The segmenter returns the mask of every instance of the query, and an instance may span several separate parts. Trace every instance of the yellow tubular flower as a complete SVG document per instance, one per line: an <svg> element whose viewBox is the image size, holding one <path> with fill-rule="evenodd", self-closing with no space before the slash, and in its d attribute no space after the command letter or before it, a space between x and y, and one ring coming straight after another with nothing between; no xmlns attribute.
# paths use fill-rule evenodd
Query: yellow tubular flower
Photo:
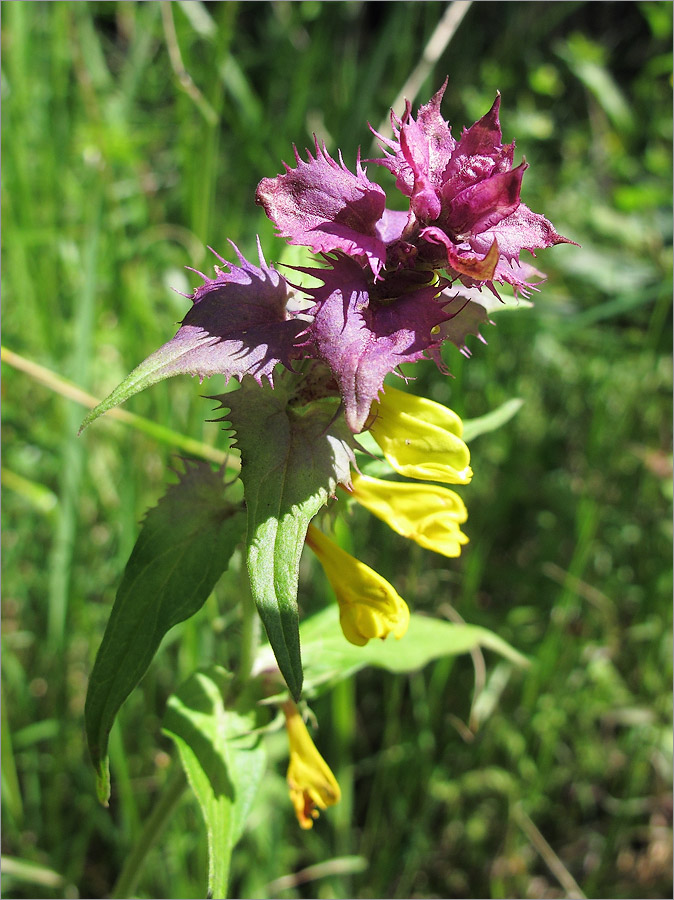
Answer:
<svg viewBox="0 0 674 900"><path fill-rule="evenodd" d="M290 758L287 776L290 796L300 826L304 829L313 828L313 820L319 816L319 811L339 802L341 795L339 786L332 772L316 748L296 706L291 701L283 705L290 748Z"/></svg>
<svg viewBox="0 0 674 900"><path fill-rule="evenodd" d="M453 491L438 485L392 482L354 473L352 480L353 490L351 494L356 501L388 524L394 531L426 548L449 557L460 556L462 545L468 543L468 537L460 530L460 524L467 520L467 512L461 497Z"/></svg>
<svg viewBox="0 0 674 900"><path fill-rule="evenodd" d="M468 484L472 478L469 449L461 439L463 428L461 420L453 411L435 402L400 391L387 386L379 401L375 402L372 407L374 418L369 430L390 464L399 474L420 480L454 484Z"/></svg>
<svg viewBox="0 0 674 900"><path fill-rule="evenodd" d="M390 632L399 640L408 629L410 615L408 606L391 585L376 572L344 551L310 524L305 541L318 558L336 594L340 611L340 622L344 635L349 642L362 647L372 638L385 639Z"/></svg>

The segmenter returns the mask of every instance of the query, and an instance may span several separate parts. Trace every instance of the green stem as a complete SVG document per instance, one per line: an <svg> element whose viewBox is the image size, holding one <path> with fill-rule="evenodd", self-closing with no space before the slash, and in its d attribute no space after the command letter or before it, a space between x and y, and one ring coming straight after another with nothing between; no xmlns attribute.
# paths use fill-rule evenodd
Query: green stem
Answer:
<svg viewBox="0 0 674 900"><path fill-rule="evenodd" d="M244 563L241 570L241 606L242 616L241 649L237 678L240 687L243 687L250 677L258 647L260 628L260 621L255 603L251 594L250 585L247 569Z"/></svg>
<svg viewBox="0 0 674 900"><path fill-rule="evenodd" d="M187 785L185 776L180 766L176 765L163 789L161 794L152 812L146 821L139 838L133 850L127 859L110 895L113 900L123 900L132 896L147 856L150 851L161 835L182 796Z"/></svg>

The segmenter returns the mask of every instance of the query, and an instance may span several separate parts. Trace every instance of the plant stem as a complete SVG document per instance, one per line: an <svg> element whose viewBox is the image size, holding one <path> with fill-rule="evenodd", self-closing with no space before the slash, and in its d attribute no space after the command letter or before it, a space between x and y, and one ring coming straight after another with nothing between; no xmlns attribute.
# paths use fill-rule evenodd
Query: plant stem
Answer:
<svg viewBox="0 0 674 900"><path fill-rule="evenodd" d="M187 785L186 777L178 764L174 764L174 768L167 781L154 808L145 823L135 847L127 859L110 895L113 900L123 900L132 896L147 856L149 852L160 837L174 810L181 798Z"/></svg>
<svg viewBox="0 0 674 900"><path fill-rule="evenodd" d="M242 617L241 650L237 675L237 680L240 686L244 686L248 680L253 667L259 639L260 621L255 603L251 594L247 568L243 561L241 572L241 607Z"/></svg>

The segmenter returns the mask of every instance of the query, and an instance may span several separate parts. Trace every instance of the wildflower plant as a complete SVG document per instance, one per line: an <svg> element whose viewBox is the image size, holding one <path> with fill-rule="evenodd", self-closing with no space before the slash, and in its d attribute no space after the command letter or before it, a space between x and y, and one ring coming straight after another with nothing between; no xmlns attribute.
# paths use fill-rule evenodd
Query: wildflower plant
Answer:
<svg viewBox="0 0 674 900"><path fill-rule="evenodd" d="M314 264L281 271L267 261L260 246L252 263L235 246L236 263L217 255L214 278L198 272L204 282L188 297L193 303L174 337L149 356L87 418L82 427L142 389L174 375L224 376L228 391L213 398L240 454L240 467L216 471L204 462L187 461L176 484L147 516L126 569L91 676L86 707L86 729L102 802L111 792L107 761L108 736L118 709L146 671L166 631L199 610L241 546L243 637L252 636L250 593L264 626L269 645L242 646L239 669L231 674L216 665L197 673L169 699L164 728L175 741L190 784L199 799L209 832L210 896L225 896L228 863L264 768L264 730L285 720L290 745L289 792L301 828L310 828L319 812L339 800L339 786L303 724L304 702L367 664L399 672L418 668L434 658L486 644L521 664L518 653L486 630L420 616L386 579L336 544L311 521L323 507L355 502L431 552L455 558L466 544L466 504L454 487L469 485L473 475L463 422L452 410L393 384L402 364L429 360L449 375L441 350L448 342L468 356L467 336L477 335L498 307L530 296L544 277L520 255L566 242L545 217L530 210L519 198L526 162L515 163L515 144L502 144L498 95L490 110L456 139L440 111L446 84L413 116L409 102L400 118L391 112L392 136L377 134L383 155L367 162L389 170L397 202L370 178L359 155L353 170L316 138L314 148L259 184L255 197L287 243L304 247L316 255ZM338 604L301 623L297 597L300 558L306 543L318 558ZM486 431L504 419L499 415L478 427Z"/></svg>

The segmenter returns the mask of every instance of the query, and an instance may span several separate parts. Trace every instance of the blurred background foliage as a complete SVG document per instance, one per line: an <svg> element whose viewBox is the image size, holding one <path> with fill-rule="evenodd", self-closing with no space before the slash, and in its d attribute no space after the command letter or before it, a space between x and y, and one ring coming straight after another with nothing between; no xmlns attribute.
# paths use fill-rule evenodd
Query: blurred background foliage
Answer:
<svg viewBox="0 0 674 900"><path fill-rule="evenodd" d="M393 581L415 610L460 617L494 630L533 660L526 673L486 655L439 662L407 679L368 670L316 702L318 744L340 779L345 799L306 834L294 822L284 783L285 734L270 736L272 763L245 837L233 859L233 897L671 897L671 298L672 3L478 2L469 5L450 42L444 3L305 2L2 3L3 345L101 397L171 334L190 303L170 288L189 292L197 282L184 266L211 269L206 244L231 257L228 238L250 256L258 233L268 259L278 261L284 246L254 201L255 185L317 134L353 168L357 148L373 152L366 122L378 127L441 22L446 46L421 80L415 106L451 77L443 108L456 133L485 112L500 89L504 135L529 162L522 199L583 247L559 246L537 260L549 277L533 308L499 315L469 361L449 350L450 380L428 363L417 366L418 388L472 419L514 396L525 401L514 421L472 445L475 479L462 493L469 508L469 544L460 560L449 561L408 545L373 518L349 511L336 524L343 543ZM76 437L85 410L13 365L3 365L3 878L6 897L106 897L166 777L172 747L159 730L167 696L197 665L235 662L238 631L236 573L225 576L199 616L172 631L143 682L125 706L112 736L113 799L109 811L97 806L81 726L87 679L140 518L164 491L176 455L173 446L108 418ZM196 803L186 796L148 860L138 897L202 897L206 880L206 840ZM223 386L176 378L132 399L129 410L223 449L227 440L201 396ZM327 602L326 583L307 559L299 597L306 611Z"/></svg>

